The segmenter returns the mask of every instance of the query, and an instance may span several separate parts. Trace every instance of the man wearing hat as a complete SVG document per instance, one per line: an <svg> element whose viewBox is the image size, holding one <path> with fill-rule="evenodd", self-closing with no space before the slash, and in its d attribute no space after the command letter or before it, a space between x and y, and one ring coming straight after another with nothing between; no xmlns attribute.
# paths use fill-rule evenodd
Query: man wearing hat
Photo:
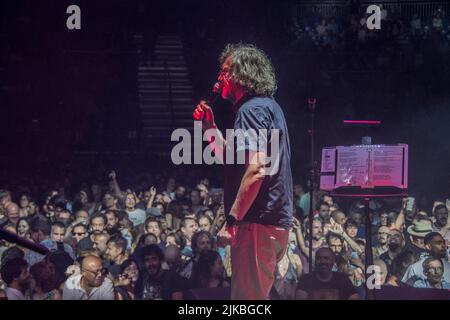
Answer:
<svg viewBox="0 0 450 320"><path fill-rule="evenodd" d="M405 237L406 245L405 250L411 251L415 255L416 259L419 259L422 253L426 251L424 241L425 236L431 232L432 232L432 226L430 221L426 220L414 220L412 224L407 228L407 234Z"/></svg>
<svg viewBox="0 0 450 320"><path fill-rule="evenodd" d="M418 280L427 280L427 276L424 272L423 264L425 260L430 257L442 260L443 268L444 268L443 280L450 283L450 264L446 258L446 247L444 239L440 233L436 232L429 232L424 238L424 243L426 250L421 256L419 260L413 264L409 266L405 273L403 277L402 282L406 283L413 284Z"/></svg>

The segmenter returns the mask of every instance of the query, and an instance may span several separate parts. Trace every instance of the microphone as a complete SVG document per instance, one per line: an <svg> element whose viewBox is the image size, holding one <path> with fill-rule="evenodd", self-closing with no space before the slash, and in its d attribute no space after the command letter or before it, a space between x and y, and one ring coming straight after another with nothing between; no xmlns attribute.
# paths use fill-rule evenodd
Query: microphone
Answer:
<svg viewBox="0 0 450 320"><path fill-rule="evenodd" d="M208 104L210 106L215 103L220 95L221 91L221 86L219 82L216 82L214 85L212 90L207 100L206 99L206 104Z"/></svg>
<svg viewBox="0 0 450 320"><path fill-rule="evenodd" d="M216 82L213 87L212 91L210 93L209 97L205 100L205 104L206 104L211 107L217 100L220 95L222 88L220 83L218 82ZM204 115L199 115L194 113L194 120L199 121L200 121L203 119Z"/></svg>
<svg viewBox="0 0 450 320"><path fill-rule="evenodd" d="M34 243L34 242L22 237L18 236L18 235L3 229L0 229L0 239L3 239L8 242L17 244L31 250L39 253L43 255L45 255L50 251L45 246L38 244Z"/></svg>

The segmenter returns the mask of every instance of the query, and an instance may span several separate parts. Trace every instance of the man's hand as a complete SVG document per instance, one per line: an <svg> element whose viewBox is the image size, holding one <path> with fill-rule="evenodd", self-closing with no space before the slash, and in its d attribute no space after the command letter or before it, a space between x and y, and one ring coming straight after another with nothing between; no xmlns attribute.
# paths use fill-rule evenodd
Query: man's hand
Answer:
<svg viewBox="0 0 450 320"><path fill-rule="evenodd" d="M335 234L337 234L342 236L344 232L342 226L336 223L333 225L331 225L329 231Z"/></svg>
<svg viewBox="0 0 450 320"><path fill-rule="evenodd" d="M196 107L193 113L193 116L194 120L198 121L202 120L203 130L205 131L212 128L215 128L216 126L214 119L213 111L212 111L211 107L207 105L205 101L201 101Z"/></svg>
<svg viewBox="0 0 450 320"><path fill-rule="evenodd" d="M299 220L295 217L293 217L293 228L296 229L296 230L301 228L301 224Z"/></svg>
<svg viewBox="0 0 450 320"><path fill-rule="evenodd" d="M150 196L152 197L156 196L156 189L153 185L149 190Z"/></svg>
<svg viewBox="0 0 450 320"><path fill-rule="evenodd" d="M112 180L116 180L117 176L115 171L113 170L109 173L108 177Z"/></svg>

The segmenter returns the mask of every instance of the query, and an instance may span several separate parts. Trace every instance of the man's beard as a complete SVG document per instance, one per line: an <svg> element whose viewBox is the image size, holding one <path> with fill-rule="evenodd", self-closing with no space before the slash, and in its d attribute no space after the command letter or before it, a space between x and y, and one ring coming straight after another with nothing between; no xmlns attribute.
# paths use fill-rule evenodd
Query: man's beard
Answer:
<svg viewBox="0 0 450 320"><path fill-rule="evenodd" d="M389 243L389 245L388 246L391 251L396 251L399 247L400 249L400 244L396 243Z"/></svg>

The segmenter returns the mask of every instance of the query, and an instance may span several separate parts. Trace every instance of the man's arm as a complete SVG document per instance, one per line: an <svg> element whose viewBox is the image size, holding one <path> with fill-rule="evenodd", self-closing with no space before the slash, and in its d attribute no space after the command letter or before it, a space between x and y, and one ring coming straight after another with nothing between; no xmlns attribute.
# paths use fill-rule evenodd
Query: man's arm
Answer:
<svg viewBox="0 0 450 320"><path fill-rule="evenodd" d="M156 189L153 185L149 190L150 194L150 197L148 203L146 204L146 208L148 209L152 207L153 205L154 200L156 196Z"/></svg>
<svg viewBox="0 0 450 320"><path fill-rule="evenodd" d="M115 171L112 171L109 175L110 178L112 182L112 186L114 191L114 193L117 197L121 199L123 198L123 194L121 190L117 180L117 176Z"/></svg>
<svg viewBox="0 0 450 320"><path fill-rule="evenodd" d="M243 219L256 198L265 176L265 166L266 154L262 152L248 151L246 158L246 170L244 174L235 200L230 213L238 222Z"/></svg>
<svg viewBox="0 0 450 320"><path fill-rule="evenodd" d="M302 228L300 222L297 218L294 217L294 226L296 238L300 249L306 257L309 257L309 248L306 246L305 241L301 228Z"/></svg>
<svg viewBox="0 0 450 320"><path fill-rule="evenodd" d="M402 198L402 207L398 215L394 224L394 228L399 229L397 230L402 230L402 226L403 226L406 220L405 217L405 213L407 201L408 198L404 198L403 200Z"/></svg>

